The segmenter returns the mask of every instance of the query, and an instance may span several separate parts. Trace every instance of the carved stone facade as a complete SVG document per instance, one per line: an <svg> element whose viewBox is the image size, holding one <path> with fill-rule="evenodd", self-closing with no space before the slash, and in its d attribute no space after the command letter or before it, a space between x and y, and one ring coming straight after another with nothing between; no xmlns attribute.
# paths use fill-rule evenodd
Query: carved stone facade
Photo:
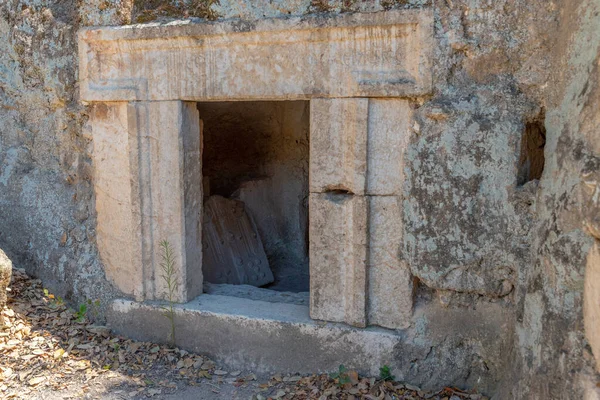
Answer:
<svg viewBox="0 0 600 400"><path fill-rule="evenodd" d="M219 0L199 13L195 1L9 0L0 3L0 137L0 246L14 263L73 306L95 298L101 302L99 318L117 332L142 340L167 340L169 328L156 302L164 293L157 244L167 238L177 250L179 301L193 300L178 306L179 348L206 353L234 370L293 373L337 370L339 363L373 377L386 364L398 379L430 390L446 386L479 391L494 398L598 398L599 310L599 202L600 0L391 1L327 0ZM241 200L253 214L268 259L282 255L282 269L273 269L276 280L288 265L302 265L301 287L291 294L250 286L204 285L199 220L202 202L214 194ZM229 177L217 150L229 150L227 163L257 168L229 195L211 181ZM247 162L261 146L280 153L254 164ZM281 242L293 244L292 251L278 253Z"/></svg>
<svg viewBox="0 0 600 400"><path fill-rule="evenodd" d="M406 263L401 260L403 161L412 122L412 109L407 98L428 93L431 89L431 67L432 13L426 10L347 15L328 19L326 25L315 19L262 20L252 27L230 22L219 23L90 29L80 32L80 65L81 99L95 104L89 123L94 142L99 248L108 278L122 291L140 300L165 298L160 278L158 242L167 238L173 245L180 263L178 300L184 302L201 294L202 283L201 224L202 206L201 131L193 101L210 101L310 99L310 179L309 224L311 316L316 319L343 322L360 327L374 324L390 328L408 327L413 303L413 278Z"/></svg>

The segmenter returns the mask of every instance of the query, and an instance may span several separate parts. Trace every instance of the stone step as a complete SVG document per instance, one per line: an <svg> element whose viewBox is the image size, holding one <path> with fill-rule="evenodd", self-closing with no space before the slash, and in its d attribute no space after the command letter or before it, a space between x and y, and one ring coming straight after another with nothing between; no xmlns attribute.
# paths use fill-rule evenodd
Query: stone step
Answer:
<svg viewBox="0 0 600 400"><path fill-rule="evenodd" d="M217 362L229 368L252 371L258 374L267 373L323 373L337 370L340 364L370 376L377 376L382 365L396 366L394 359L397 350L402 347L402 335L379 328L357 329L344 324L316 322L310 319L308 306L304 305L268 302L227 296L204 294L191 302L175 306L176 344L179 348L209 356ZM140 341L168 342L171 328L169 320L164 316L164 310L157 304L140 303L127 300L114 300L107 315L108 323L114 332Z"/></svg>

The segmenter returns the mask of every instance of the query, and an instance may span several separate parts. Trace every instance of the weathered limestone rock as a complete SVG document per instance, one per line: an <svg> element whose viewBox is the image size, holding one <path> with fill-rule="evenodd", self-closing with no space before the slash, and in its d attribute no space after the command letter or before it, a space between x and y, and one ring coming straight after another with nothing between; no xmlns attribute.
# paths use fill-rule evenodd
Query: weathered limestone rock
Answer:
<svg viewBox="0 0 600 400"><path fill-rule="evenodd" d="M229 284L261 286L273 282L274 278L267 259L256 225L245 209L243 202L214 195L207 200L204 205L203 238L203 272L207 281L213 283L225 283Z"/></svg>
<svg viewBox="0 0 600 400"><path fill-rule="evenodd" d="M321 320L345 322L351 325L362 327L366 326L366 281L367 233L367 205L365 197L331 193L319 194L312 193L310 197L310 216L309 231L311 304L310 305L310 314L312 318Z"/></svg>
<svg viewBox="0 0 600 400"><path fill-rule="evenodd" d="M367 124L369 99L364 98L360 99L353 98L349 99L314 99L310 101L310 125L311 129L310 140L310 193L321 193L334 190L347 192L351 194L364 195L367 169Z"/></svg>
<svg viewBox="0 0 600 400"><path fill-rule="evenodd" d="M324 25L323 21L312 17L263 20L256 21L240 30L239 22L229 21L206 24L183 23L166 26L129 26L99 29L91 28L81 31L79 44L81 99L89 101L140 100L195 100L288 99L314 97L389 97L423 95L431 89L431 50L433 14L429 9L331 16Z"/></svg>
<svg viewBox="0 0 600 400"><path fill-rule="evenodd" d="M368 116L368 141L367 194L372 195L401 195L404 183L404 153L408 145L412 114L408 101L403 99L369 99Z"/></svg>
<svg viewBox="0 0 600 400"><path fill-rule="evenodd" d="M597 240L588 255L585 276L584 299L584 315L585 333L596 360L596 368L600 371L600 246Z"/></svg>
<svg viewBox="0 0 600 400"><path fill-rule="evenodd" d="M98 218L98 246L107 276L121 291L139 300L166 298L166 284L161 277L159 241L166 240L174 247L179 291L175 297L179 302L195 297L202 292L201 251L201 234L200 225L202 198L199 118L195 103L167 102L96 104L90 117L90 124L94 141L94 161L97 173L95 187Z"/></svg>
<svg viewBox="0 0 600 400"><path fill-rule="evenodd" d="M10 259L5 254L1 248L0 251L0 308L6 304L7 296L6 290L10 284L12 273L12 263Z"/></svg>
<svg viewBox="0 0 600 400"><path fill-rule="evenodd" d="M550 63L558 68L548 68L546 81L554 83L546 110L544 125L546 130L545 163L534 205L535 217L532 232L531 257L519 273L520 289L526 301L535 295L539 300L535 308L535 324L527 324L520 307L516 306L518 341L516 345L517 362L510 361L513 381L511 393L496 393L497 398L574 398L597 399L599 394L596 389L600 343L598 333L599 286L598 281L598 239L600 232L597 183L600 177L600 63L600 3L596 0L582 0L563 8L555 23L559 28L554 34L562 38L552 50L553 59ZM592 348L593 356L588 353L588 346Z"/></svg>
<svg viewBox="0 0 600 400"><path fill-rule="evenodd" d="M400 198L395 196L369 196L369 246L368 281L368 323L394 329L404 329L410 325L413 305L413 279L408 264L401 254L403 250L402 221L402 202Z"/></svg>
<svg viewBox="0 0 600 400"><path fill-rule="evenodd" d="M482 294L488 296L504 296L510 292L515 282L515 269L527 256L527 220L515 216L515 209L509 200L516 191L518 158L521 138L525 127L521 116L529 107L522 96L514 95L498 86L497 91L489 90L464 89L464 93L452 93L440 99L438 104L427 104L415 111L415 122L419 127L419 134L413 134L404 155L405 193L403 198L406 256L413 274L430 288ZM524 232L518 236L508 232Z"/></svg>

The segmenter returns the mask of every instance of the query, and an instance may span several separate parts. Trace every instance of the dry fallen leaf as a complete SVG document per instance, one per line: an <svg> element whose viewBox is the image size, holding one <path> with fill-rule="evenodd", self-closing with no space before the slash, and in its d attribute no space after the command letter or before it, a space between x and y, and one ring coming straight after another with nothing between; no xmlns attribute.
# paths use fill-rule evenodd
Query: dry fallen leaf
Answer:
<svg viewBox="0 0 600 400"><path fill-rule="evenodd" d="M42 382L46 380L46 377L37 377L30 379L28 382L29 385L33 386L37 385Z"/></svg>

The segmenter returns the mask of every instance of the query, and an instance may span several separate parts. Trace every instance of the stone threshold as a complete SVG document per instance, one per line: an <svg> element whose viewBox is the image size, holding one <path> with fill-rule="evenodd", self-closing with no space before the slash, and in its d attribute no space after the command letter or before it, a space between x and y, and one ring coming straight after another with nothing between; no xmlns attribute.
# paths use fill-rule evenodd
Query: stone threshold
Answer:
<svg viewBox="0 0 600 400"><path fill-rule="evenodd" d="M230 296L205 294L185 304L178 304L175 309L176 337L176 347L208 356L229 368L247 370L260 374L275 373L319 373L335 371L342 364L363 374L375 376L382 365L389 365L393 370L399 367L394 360L401 349L403 341L402 331L393 331L375 327L359 329L340 323L327 323L310 319L308 305L270 302ZM168 342L170 331L170 322L165 316L160 303L152 302L143 303L120 299L113 301L107 314L108 323L113 332L141 341Z"/></svg>
<svg viewBox="0 0 600 400"><path fill-rule="evenodd" d="M203 288L205 294L233 297L264 301L271 303L286 303L309 306L310 301L310 292L298 292L280 291L248 285L216 284L205 282Z"/></svg>

